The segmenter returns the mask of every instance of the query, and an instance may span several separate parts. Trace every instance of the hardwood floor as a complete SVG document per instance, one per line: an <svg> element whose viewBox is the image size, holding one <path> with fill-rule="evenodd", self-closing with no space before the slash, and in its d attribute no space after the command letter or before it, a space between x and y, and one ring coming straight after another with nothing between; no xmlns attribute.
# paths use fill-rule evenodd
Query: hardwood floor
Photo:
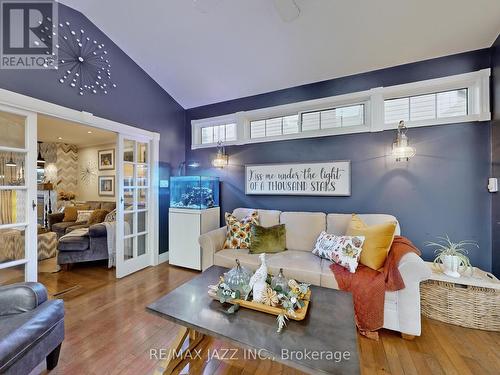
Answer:
<svg viewBox="0 0 500 375"><path fill-rule="evenodd" d="M195 276L195 272L163 264L142 271L120 280L114 279L114 271L107 270L104 265L92 265L76 266L70 272L40 273L40 281L46 285L51 294L63 293L58 296L65 300L66 316L66 337L62 347L59 364L50 374L151 374L157 366L157 360L150 358L150 349L166 348L174 340L178 326L146 311L146 305ZM362 374L497 374L500 367L500 333L496 333L462 328L423 318L423 335L411 341L404 340L395 332L382 330L378 342L359 336L359 346ZM207 338L200 343L204 356L186 365L180 374L301 374L299 372L269 360L236 360L207 358L207 350L234 348L223 341ZM244 358L240 351L236 357Z"/></svg>

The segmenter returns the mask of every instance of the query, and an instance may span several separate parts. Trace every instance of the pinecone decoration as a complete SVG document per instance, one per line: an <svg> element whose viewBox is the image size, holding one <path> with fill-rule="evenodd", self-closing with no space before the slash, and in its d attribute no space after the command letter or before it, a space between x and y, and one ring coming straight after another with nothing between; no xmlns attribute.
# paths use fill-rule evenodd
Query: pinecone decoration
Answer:
<svg viewBox="0 0 500 375"><path fill-rule="evenodd" d="M272 289L273 288L268 287L265 292L262 301L263 304L270 306L276 306L279 304L279 300L277 294L277 292Z"/></svg>

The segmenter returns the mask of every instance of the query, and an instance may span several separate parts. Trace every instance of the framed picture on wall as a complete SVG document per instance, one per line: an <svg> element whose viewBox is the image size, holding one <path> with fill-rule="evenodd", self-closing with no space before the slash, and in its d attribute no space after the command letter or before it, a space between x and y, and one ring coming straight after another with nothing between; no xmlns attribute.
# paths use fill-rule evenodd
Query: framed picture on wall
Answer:
<svg viewBox="0 0 500 375"><path fill-rule="evenodd" d="M98 151L98 169L101 170L114 170L115 168L115 155L114 149L110 149L108 150L102 150Z"/></svg>
<svg viewBox="0 0 500 375"><path fill-rule="evenodd" d="M348 160L336 160L338 161L314 162L247 165L245 167L245 194L250 195L292 195L315 196L351 196L351 162Z"/></svg>
<svg viewBox="0 0 500 375"><path fill-rule="evenodd" d="M115 196L115 177L113 176L99 176L98 179L98 192L99 196Z"/></svg>

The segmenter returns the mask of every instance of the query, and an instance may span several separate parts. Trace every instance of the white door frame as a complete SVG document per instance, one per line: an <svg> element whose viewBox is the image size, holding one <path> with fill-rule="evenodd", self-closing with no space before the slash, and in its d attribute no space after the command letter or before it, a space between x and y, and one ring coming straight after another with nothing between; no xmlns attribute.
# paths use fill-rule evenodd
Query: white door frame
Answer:
<svg viewBox="0 0 500 375"><path fill-rule="evenodd" d="M36 120L36 114L42 114L90 126L97 128L114 132L118 134L131 134L148 138L152 140L151 154L151 217L154 218L153 224L150 228L152 234L150 244L153 250L151 256L151 265L155 265L159 264L159 229L158 225L159 219L158 201L159 165L159 148L160 134L143 129L95 116L91 113L83 111L79 111L59 105L13 92L5 89L0 89L0 104L20 110L35 113L35 122ZM116 179L120 178L121 171L117 171ZM33 140L36 150L36 132Z"/></svg>
<svg viewBox="0 0 500 375"><path fill-rule="evenodd" d="M11 113L25 117L25 144L23 149L11 148L10 152L21 152L25 153L24 178L25 182L23 187L15 186L2 186L1 189L16 190L22 190L26 192L25 203L24 222L0 225L3 229L12 228L25 227L24 259L11 261L0 264L0 269L8 268L24 264L25 268L25 281L36 281L37 279L37 228L37 184L36 180L37 136L37 113L20 109L14 106L0 104L0 111L3 112ZM9 151L9 147L1 147L0 151Z"/></svg>
<svg viewBox="0 0 500 375"><path fill-rule="evenodd" d="M138 241L132 236L132 258L126 260L124 255L125 249L125 197L124 190L128 188L124 184L124 176L117 181L117 217L123 218L117 222L116 233L116 276L119 278L126 276L152 264L149 259L153 254L152 249L146 249L146 254L138 256ZM147 151L146 162L148 166L147 171L147 194L146 199L147 219L146 231L148 248L152 238L150 227L154 228L157 222L151 213L152 205L153 184L152 181L150 157L151 158L153 140L151 138L129 134L119 134L117 151L116 155L117 167L124 175L125 168L124 153L124 140L135 141L134 158L133 162L136 162L138 155L137 142L148 144ZM130 235L137 235L138 214L135 214L133 222L134 228L130 228ZM135 182L132 191L134 191L137 200L138 185L137 183L137 170L134 170L133 181ZM129 213L134 212L138 212L135 206Z"/></svg>

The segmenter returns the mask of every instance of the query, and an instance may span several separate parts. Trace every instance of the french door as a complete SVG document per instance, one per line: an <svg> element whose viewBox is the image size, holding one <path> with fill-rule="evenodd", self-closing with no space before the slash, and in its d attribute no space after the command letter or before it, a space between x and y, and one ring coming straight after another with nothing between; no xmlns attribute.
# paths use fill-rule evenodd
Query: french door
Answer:
<svg viewBox="0 0 500 375"><path fill-rule="evenodd" d="M155 233L153 219L156 208L151 206L152 188L153 184L152 179L151 147L152 143L151 139L119 134L118 141L118 184L117 220L116 273L117 277L123 277L148 266L154 263L155 242L151 235Z"/></svg>
<svg viewBox="0 0 500 375"><path fill-rule="evenodd" d="M0 285L23 281L37 281L37 212L36 208L37 196L36 176L37 124L36 113L16 109L8 106L0 105Z"/></svg>

